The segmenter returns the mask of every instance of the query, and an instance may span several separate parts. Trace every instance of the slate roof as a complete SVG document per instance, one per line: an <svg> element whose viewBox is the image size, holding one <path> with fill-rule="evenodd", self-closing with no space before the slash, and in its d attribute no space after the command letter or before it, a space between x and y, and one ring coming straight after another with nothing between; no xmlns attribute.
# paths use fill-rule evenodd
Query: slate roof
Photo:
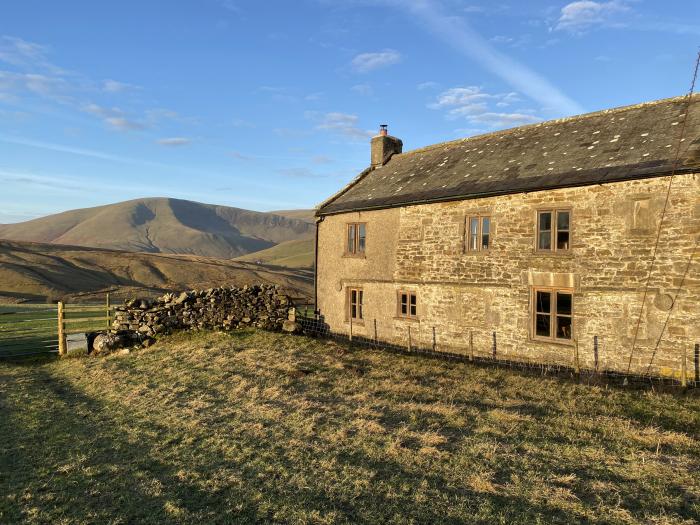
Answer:
<svg viewBox="0 0 700 525"><path fill-rule="evenodd" d="M700 172L700 94L690 99L685 96L603 111L530 125L439 144L395 155L383 166L365 170L345 188L317 207L317 215L498 195L662 176L672 173L676 163L676 173ZM677 164L675 160L682 130L683 135Z"/></svg>

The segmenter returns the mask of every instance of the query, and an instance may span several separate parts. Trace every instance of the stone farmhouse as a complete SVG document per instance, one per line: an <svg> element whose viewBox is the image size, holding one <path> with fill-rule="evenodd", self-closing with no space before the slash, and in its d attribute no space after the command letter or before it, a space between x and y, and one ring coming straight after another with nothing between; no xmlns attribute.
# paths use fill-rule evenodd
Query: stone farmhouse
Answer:
<svg viewBox="0 0 700 525"><path fill-rule="evenodd" d="M685 353L689 374L693 373L693 346L700 341L700 258L697 253L700 234L700 96L668 99L510 129L402 152L402 141L388 134L385 125L371 141L371 165L317 209L316 310L332 332L418 348L519 361L679 377Z"/></svg>

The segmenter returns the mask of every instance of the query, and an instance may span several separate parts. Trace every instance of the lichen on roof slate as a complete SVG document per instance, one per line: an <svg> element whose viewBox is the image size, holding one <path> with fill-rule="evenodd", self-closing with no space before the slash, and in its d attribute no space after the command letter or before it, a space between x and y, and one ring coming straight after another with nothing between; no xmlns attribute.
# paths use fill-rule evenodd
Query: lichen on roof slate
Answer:
<svg viewBox="0 0 700 525"><path fill-rule="evenodd" d="M679 97L535 124L434 145L396 155L385 165L372 170L366 170L342 191L319 206L318 215L440 201L586 185L668 175L676 168L676 173L697 171L700 166L700 94L692 97Z"/></svg>

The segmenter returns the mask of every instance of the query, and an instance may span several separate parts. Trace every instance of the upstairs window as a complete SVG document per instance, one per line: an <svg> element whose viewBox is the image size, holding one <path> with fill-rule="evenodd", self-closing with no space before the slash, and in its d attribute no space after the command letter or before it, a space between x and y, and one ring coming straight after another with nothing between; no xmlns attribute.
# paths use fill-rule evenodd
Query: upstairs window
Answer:
<svg viewBox="0 0 700 525"><path fill-rule="evenodd" d="M570 218L571 214L570 210L548 210L538 212L537 225L537 249L541 251L567 251L570 247Z"/></svg>
<svg viewBox="0 0 700 525"><path fill-rule="evenodd" d="M348 291L348 317L354 321L359 321L363 320L363 290L360 288L349 288Z"/></svg>
<svg viewBox="0 0 700 525"><path fill-rule="evenodd" d="M398 294L398 316L408 318L417 318L417 297L415 292L401 291Z"/></svg>
<svg viewBox="0 0 700 525"><path fill-rule="evenodd" d="M535 338L540 339L565 342L570 342L572 338L573 298L571 290L564 289L536 288L533 292L534 307L533 312L533 333Z"/></svg>
<svg viewBox="0 0 700 525"><path fill-rule="evenodd" d="M467 217L466 237L465 241L466 251L470 252L483 251L488 250L490 246L490 217L486 216Z"/></svg>
<svg viewBox="0 0 700 525"><path fill-rule="evenodd" d="M347 225L347 232L346 253L350 255L364 255L366 242L366 227L365 223L351 223Z"/></svg>

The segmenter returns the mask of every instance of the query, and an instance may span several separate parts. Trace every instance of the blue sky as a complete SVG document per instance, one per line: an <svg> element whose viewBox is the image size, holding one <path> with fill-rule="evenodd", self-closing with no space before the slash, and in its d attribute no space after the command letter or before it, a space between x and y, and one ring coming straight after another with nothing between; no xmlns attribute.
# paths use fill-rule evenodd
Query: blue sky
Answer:
<svg viewBox="0 0 700 525"><path fill-rule="evenodd" d="M159 0L81 1L5 0L0 8L0 223L14 222L64 210L150 196L167 196L260 210L312 207L342 187L369 163L369 138L382 122L411 149L451 139L578 113L686 94L700 38L700 2L693 0L512 1L406 0L267 0Z"/></svg>

